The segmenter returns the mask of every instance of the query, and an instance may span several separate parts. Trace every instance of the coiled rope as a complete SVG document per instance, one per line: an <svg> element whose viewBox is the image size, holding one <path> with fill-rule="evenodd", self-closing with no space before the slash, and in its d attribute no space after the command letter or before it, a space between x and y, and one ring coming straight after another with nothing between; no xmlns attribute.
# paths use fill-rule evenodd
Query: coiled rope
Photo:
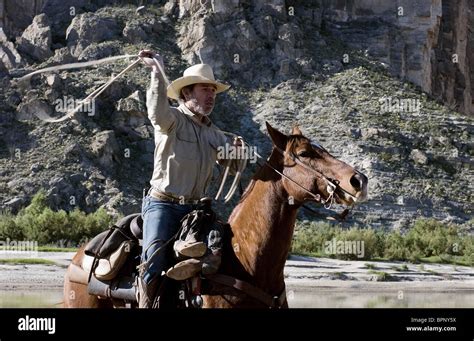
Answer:
<svg viewBox="0 0 474 341"><path fill-rule="evenodd" d="M33 76L39 74L56 71L88 67L116 61L122 59L137 58L119 73L108 81L96 89L78 104L73 110L69 111L63 116L59 118L52 118L47 115L41 115L41 120L52 123L62 122L70 118L82 108L86 104L94 100L101 94L113 83L143 60L153 61L158 68L165 82L166 87L170 86L171 90L175 95L180 105L184 103L180 96L167 77L162 64L155 58L140 57L139 55L121 55L119 56L109 57L97 60L77 63L71 63L44 68L30 73L20 78L19 81L24 81L29 79ZM245 168L247 160L245 159L238 164L234 180L231 185L227 194L224 198L226 203L231 199L236 190L238 183ZM225 165L225 174L221 181L216 199L217 200L222 192L225 183L231 166L230 159ZM221 131L226 135L240 141L240 148L244 148L245 144L243 138L232 133ZM191 115L193 115L185 105L180 106Z"/></svg>
<svg viewBox="0 0 474 341"><path fill-rule="evenodd" d="M63 116L59 118L52 118L47 115L41 115L41 120L52 123L62 122L70 118L82 108L86 104L94 100L110 86L115 81L122 76L128 71L134 67L140 62L140 58L138 58L118 74L107 82L95 90L84 99L80 101L78 105L73 109L69 111ZM103 59L78 63L72 63L54 66L41 69L30 73L18 79L20 82L29 79L35 75L48 72L71 69L88 67L101 64L115 61L121 59L126 59L136 57L136 55L123 55L119 56L109 57Z"/></svg>

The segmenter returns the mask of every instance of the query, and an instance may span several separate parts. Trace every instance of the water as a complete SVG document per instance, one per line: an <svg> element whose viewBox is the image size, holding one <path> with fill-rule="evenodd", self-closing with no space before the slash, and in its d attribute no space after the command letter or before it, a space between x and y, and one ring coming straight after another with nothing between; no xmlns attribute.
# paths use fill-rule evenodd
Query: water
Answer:
<svg viewBox="0 0 474 341"><path fill-rule="evenodd" d="M332 292L327 290L299 291L290 289L287 293L290 307L295 308L474 308L474 290L464 290L456 292L415 292L405 291L402 296L398 293L360 291ZM62 290L38 291L0 291L0 308L56 308L60 307L63 299L62 294Z"/></svg>
<svg viewBox="0 0 474 341"><path fill-rule="evenodd" d="M432 291L426 292L415 292L405 291L401 293L394 291L393 293L381 292L358 291L336 292L332 293L327 291L321 292L302 292L294 291L292 295L288 295L289 306L297 308L474 308L474 289L470 291L450 292L436 292Z"/></svg>
<svg viewBox="0 0 474 341"><path fill-rule="evenodd" d="M4 291L0 290L0 308L57 308L62 306L63 296L62 290L54 290L42 291L38 290L20 291Z"/></svg>

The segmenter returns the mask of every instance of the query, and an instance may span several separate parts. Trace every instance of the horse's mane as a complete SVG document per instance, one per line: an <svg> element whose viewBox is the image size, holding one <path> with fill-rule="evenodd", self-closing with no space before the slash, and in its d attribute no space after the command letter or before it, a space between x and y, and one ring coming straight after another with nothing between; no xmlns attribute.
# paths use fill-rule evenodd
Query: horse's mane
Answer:
<svg viewBox="0 0 474 341"><path fill-rule="evenodd" d="M248 196L252 191L255 185L257 179L261 176L261 172L265 171L266 163L262 163L259 167L250 181L243 193L237 204L237 205L242 203ZM294 147L295 143L302 139L310 141L307 138L301 135L289 135L288 138L287 144L289 144L291 152L293 152ZM273 153L273 151L269 158L270 160Z"/></svg>

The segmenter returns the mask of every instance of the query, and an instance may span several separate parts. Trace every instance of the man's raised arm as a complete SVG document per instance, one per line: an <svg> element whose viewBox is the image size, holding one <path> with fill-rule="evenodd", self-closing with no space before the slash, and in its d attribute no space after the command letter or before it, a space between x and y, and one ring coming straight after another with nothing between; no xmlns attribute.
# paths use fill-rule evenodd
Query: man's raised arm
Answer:
<svg viewBox="0 0 474 341"><path fill-rule="evenodd" d="M164 77L160 69L164 71L164 67L161 55L155 54L148 50L142 50L139 55L142 60L143 60L144 64L152 69L151 76L151 83L149 89L147 90L146 101L148 116L153 126L162 132L167 132L171 130L176 123L176 117L169 105L167 97L167 85Z"/></svg>

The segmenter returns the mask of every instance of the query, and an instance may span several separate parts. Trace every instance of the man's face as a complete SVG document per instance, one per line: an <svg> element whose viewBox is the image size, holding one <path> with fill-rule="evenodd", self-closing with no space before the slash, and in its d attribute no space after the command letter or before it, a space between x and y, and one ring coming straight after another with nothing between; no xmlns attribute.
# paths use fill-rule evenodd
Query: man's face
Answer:
<svg viewBox="0 0 474 341"><path fill-rule="evenodd" d="M189 94L185 94L187 100L188 108L196 113L203 115L209 115L212 111L214 107L216 95L216 86L211 84L199 83L194 85L193 90Z"/></svg>

